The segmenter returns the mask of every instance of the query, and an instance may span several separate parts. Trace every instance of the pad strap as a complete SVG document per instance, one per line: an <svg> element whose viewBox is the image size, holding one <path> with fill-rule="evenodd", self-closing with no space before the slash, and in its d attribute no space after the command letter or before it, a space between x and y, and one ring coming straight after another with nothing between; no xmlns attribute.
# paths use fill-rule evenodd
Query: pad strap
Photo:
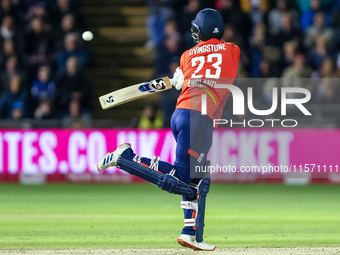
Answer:
<svg viewBox="0 0 340 255"><path fill-rule="evenodd" d="M194 222L196 221L195 218L191 218L193 219L184 219L184 226L187 227L195 227L196 223Z"/></svg>
<svg viewBox="0 0 340 255"><path fill-rule="evenodd" d="M198 208L198 204L197 200L192 200L194 201L181 201L181 207L182 209L197 210Z"/></svg>
<svg viewBox="0 0 340 255"><path fill-rule="evenodd" d="M141 163L141 157L137 155L136 154L132 160L135 162L140 163Z"/></svg>
<svg viewBox="0 0 340 255"><path fill-rule="evenodd" d="M176 171L174 168L169 172L169 175L175 176L174 175Z"/></svg>
<svg viewBox="0 0 340 255"><path fill-rule="evenodd" d="M192 183L190 183L189 186L194 189L198 189L198 184Z"/></svg>
<svg viewBox="0 0 340 255"><path fill-rule="evenodd" d="M149 168L153 170L158 171L159 161L160 161L160 157L156 156L155 156L150 160L150 164Z"/></svg>

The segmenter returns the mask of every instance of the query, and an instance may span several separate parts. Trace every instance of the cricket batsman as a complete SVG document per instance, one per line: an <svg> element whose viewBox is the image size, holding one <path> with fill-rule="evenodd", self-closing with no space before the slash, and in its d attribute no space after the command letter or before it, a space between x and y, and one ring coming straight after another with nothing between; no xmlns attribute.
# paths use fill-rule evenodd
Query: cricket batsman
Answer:
<svg viewBox="0 0 340 255"><path fill-rule="evenodd" d="M173 87L182 91L177 101L176 109L171 118L171 128L177 144L176 149L176 158L173 164L168 163L155 156L151 159L136 155L128 143L121 145L113 152L108 153L99 160L97 167L100 172L111 166L115 166L146 180L171 193L182 195L183 199L181 203L184 213L184 227L177 241L183 246L197 250L211 251L215 250L215 246L207 243L203 240L203 234L206 196L209 191L210 183L209 176L195 175L195 166L203 167L208 165L207 155L212 144L213 126L213 119L220 119L223 109L230 94L229 89L213 87L219 81L227 79L229 84L234 81L237 73L240 54L240 49L236 45L222 41L224 26L222 18L219 12L213 9L202 9L192 22L191 33L197 45L183 53L180 60L180 66L175 70ZM203 98L206 108L202 113L202 104Z"/></svg>

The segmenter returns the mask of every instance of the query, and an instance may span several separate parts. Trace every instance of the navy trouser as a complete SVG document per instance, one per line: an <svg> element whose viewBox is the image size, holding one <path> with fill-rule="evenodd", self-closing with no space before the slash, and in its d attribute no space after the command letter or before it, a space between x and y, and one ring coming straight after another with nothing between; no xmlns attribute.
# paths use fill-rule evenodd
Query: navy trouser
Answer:
<svg viewBox="0 0 340 255"><path fill-rule="evenodd" d="M172 165L167 162L159 161L158 170L163 173L170 173L174 168L175 170L174 176L188 184L192 182L197 184L201 175L195 176L195 166L199 167L204 165L207 159L207 155L212 144L212 136L213 128L212 121L208 116L203 115L199 112L187 109L176 109L171 118L171 128L175 139L177 143L176 150L176 158L174 164ZM121 156L124 158L131 160L137 155L130 149L125 151ZM184 218L187 219L193 218L195 213L194 210L190 210L184 209ZM184 227L181 234L195 235L195 230L191 227ZM150 166L152 160L148 158L139 158L140 162L144 165ZM188 201L193 200L183 196L183 201Z"/></svg>

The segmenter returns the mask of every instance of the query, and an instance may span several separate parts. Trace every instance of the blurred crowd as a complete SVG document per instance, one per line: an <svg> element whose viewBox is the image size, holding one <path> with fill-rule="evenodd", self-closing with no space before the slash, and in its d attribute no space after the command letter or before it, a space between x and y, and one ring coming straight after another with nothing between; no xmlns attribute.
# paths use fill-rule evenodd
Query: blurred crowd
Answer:
<svg viewBox="0 0 340 255"><path fill-rule="evenodd" d="M241 54L238 77L249 78L264 78L269 81L259 88L261 100L266 101L271 95L271 89L278 81L283 86L305 87L313 93L312 102L331 104L340 102L340 83L333 79L320 79L324 78L340 78L340 0L189 0L185 1L167 0L146 0L150 12L147 24L149 40L144 47L153 48L156 52L156 76L159 77L167 75L171 76L178 65L181 54L186 50L195 46L190 32L191 22L202 8L216 8L221 14L225 23L223 40L234 43L240 47ZM313 81L319 79L319 82L310 82L294 78L313 78ZM286 78L278 80L266 78Z"/></svg>
<svg viewBox="0 0 340 255"><path fill-rule="evenodd" d="M84 31L84 21L80 11L81 0L0 0L0 118L7 119L19 119L26 118L45 119L54 118L75 119L90 115L92 96L92 85L88 78L84 69L90 64L89 46L81 39L81 31Z"/></svg>
<svg viewBox="0 0 340 255"><path fill-rule="evenodd" d="M327 104L340 103L340 83L335 79L325 78L340 78L340 0L146 0L146 5L150 8L147 22L148 42L144 45L156 52L155 66L156 70L155 77L171 76L179 64L181 53L195 45L190 32L191 22L202 8L216 8L221 14L225 23L223 40L234 43L241 48L241 56L238 77L245 78L263 78L267 81L258 87L258 97L265 103L270 103L272 87L277 86L278 80L271 78L286 78L280 80L281 86L305 87L313 93L312 102ZM61 118L71 121L75 119L90 117L93 85L84 70L92 63L89 46L81 38L81 34L85 29L85 22L80 10L81 0L0 0L0 118L5 119L33 118L38 119ZM167 94L161 95L166 98L159 107L165 119L161 126L167 126L178 95L177 91L173 90ZM159 118L150 113L160 112L152 107L146 107L143 125L147 126L148 120L156 126L160 126ZM294 78L314 78L312 82Z"/></svg>

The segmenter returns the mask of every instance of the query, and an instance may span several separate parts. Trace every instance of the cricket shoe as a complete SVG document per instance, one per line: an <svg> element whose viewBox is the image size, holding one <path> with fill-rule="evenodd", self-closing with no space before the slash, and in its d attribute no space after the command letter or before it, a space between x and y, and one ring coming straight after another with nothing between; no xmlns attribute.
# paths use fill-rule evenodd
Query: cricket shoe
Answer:
<svg viewBox="0 0 340 255"><path fill-rule="evenodd" d="M195 237L190 235L181 234L177 241L179 244L185 247L190 248L194 250L209 251L214 251L216 247L213 245L205 243L205 241L199 242L201 243L196 242Z"/></svg>
<svg viewBox="0 0 340 255"><path fill-rule="evenodd" d="M97 168L100 172L109 167L113 166L117 166L117 161L119 156L120 158L121 154L127 149L132 147L131 146L129 143L125 143L121 145L115 150L115 151L107 153L100 159L97 165Z"/></svg>

